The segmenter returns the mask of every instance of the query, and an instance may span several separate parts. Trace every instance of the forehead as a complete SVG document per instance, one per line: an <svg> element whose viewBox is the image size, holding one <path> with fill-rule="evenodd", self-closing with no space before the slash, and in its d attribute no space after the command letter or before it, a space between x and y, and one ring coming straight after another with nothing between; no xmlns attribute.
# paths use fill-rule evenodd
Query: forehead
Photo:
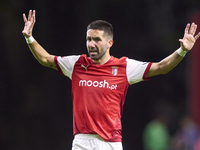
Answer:
<svg viewBox="0 0 200 150"><path fill-rule="evenodd" d="M91 29L87 30L87 37L102 37L104 33L104 31L102 30L98 30Z"/></svg>

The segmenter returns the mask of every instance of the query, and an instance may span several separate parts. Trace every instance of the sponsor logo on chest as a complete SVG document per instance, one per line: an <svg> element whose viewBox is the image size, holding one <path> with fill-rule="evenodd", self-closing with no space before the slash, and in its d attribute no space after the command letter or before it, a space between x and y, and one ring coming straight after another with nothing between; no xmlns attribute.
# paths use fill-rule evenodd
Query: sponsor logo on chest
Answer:
<svg viewBox="0 0 200 150"><path fill-rule="evenodd" d="M79 86L82 87L91 87L100 88L104 88L112 90L117 90L117 84L113 84L112 82L112 84L105 80L95 80L95 77L93 76L89 77L85 77L88 79L86 79L83 78L79 80ZM110 70L109 68L111 75L110 73L110 77L112 76L116 76L118 73L118 67L116 66L112 66ZM81 64L81 67L85 69L85 71L91 71L89 68L88 70L89 66L90 65L85 65ZM91 78L94 78L94 80L91 80ZM102 77L104 76L101 77L106 78L106 76Z"/></svg>
<svg viewBox="0 0 200 150"><path fill-rule="evenodd" d="M79 82L79 86L84 86L93 87L106 88L112 90L117 90L117 84L110 85L106 80L100 81L85 80L80 80Z"/></svg>

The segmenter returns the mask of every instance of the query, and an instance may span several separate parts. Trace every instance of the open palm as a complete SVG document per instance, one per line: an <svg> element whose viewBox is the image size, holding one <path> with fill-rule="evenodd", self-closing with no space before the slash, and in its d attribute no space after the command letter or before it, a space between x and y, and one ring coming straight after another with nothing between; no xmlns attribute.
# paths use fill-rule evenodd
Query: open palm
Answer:
<svg viewBox="0 0 200 150"><path fill-rule="evenodd" d="M23 14L23 17L25 25L23 31L22 32L25 37L28 38L31 36L32 36L32 32L34 25L36 21L35 16L36 12L37 11L33 10L34 11L30 10L28 15L28 19L27 19L25 14Z"/></svg>
<svg viewBox="0 0 200 150"><path fill-rule="evenodd" d="M190 27L190 24L186 24L188 25L186 26L184 35L183 39L179 39L181 46L182 50L186 51L190 51L194 45L196 41L199 37L200 36L200 32L195 36L194 37L197 27L198 26L194 23L192 23Z"/></svg>

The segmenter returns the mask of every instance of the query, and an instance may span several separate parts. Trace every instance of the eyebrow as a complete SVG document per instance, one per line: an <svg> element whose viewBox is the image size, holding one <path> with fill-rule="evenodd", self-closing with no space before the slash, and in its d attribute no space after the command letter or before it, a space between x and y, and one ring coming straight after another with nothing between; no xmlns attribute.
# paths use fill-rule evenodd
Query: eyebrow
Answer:
<svg viewBox="0 0 200 150"><path fill-rule="evenodd" d="M102 40L101 39L100 37L95 37L87 36L86 39L89 40L87 39L92 39L96 41L98 40Z"/></svg>

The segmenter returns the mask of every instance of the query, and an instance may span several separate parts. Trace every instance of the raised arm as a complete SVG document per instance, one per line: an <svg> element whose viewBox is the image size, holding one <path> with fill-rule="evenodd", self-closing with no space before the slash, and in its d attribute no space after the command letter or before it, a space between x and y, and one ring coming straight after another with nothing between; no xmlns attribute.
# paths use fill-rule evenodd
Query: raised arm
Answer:
<svg viewBox="0 0 200 150"><path fill-rule="evenodd" d="M57 68L54 62L54 55L50 55L36 40L32 37L32 33L34 25L36 21L36 11L34 10L30 10L28 15L28 19L27 19L25 14L23 14L23 17L25 25L23 30L22 32L26 40L29 47L29 48L34 56L39 62L41 64L44 66L52 68L57 70Z"/></svg>
<svg viewBox="0 0 200 150"><path fill-rule="evenodd" d="M179 39L181 47L173 53L159 62L155 63L153 63L148 73L147 77L151 77L156 75L165 74L172 70L183 58L186 53L191 50L194 45L196 41L199 37L200 35L200 31L195 37L196 28L197 30L197 25L194 23L192 23L190 27L190 24L187 24L184 35L183 39Z"/></svg>

